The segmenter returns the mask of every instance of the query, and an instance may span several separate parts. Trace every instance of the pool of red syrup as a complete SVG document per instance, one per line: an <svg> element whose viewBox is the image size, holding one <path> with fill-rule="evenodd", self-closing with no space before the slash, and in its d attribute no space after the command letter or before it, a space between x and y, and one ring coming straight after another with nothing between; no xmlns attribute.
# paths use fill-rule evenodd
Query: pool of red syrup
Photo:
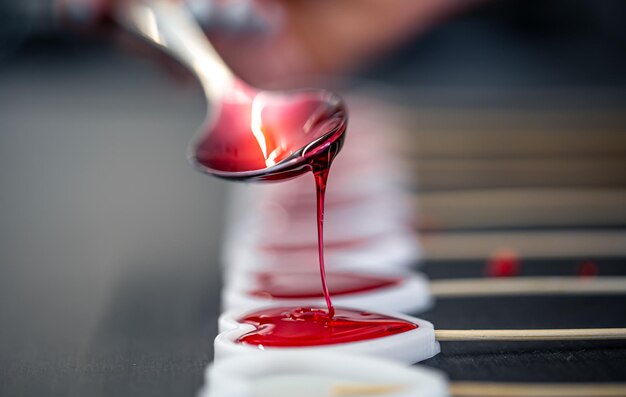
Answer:
<svg viewBox="0 0 626 397"><path fill-rule="evenodd" d="M416 324L400 319L380 314L340 308L336 308L334 317L329 316L327 309L307 307L293 308L278 307L259 310L246 315L237 321L253 325L255 330L247 333L238 338L236 342L250 345L268 347L301 347L327 345L364 341L403 333L419 328Z"/></svg>
<svg viewBox="0 0 626 397"><path fill-rule="evenodd" d="M249 291L250 295L261 298L288 299L312 299L325 297L316 273L301 271L282 271L278 272L263 272L256 275L256 289ZM331 296L336 296L359 293L378 290L397 285L401 282L402 278L385 277L345 272L328 272L327 277L328 286Z"/></svg>

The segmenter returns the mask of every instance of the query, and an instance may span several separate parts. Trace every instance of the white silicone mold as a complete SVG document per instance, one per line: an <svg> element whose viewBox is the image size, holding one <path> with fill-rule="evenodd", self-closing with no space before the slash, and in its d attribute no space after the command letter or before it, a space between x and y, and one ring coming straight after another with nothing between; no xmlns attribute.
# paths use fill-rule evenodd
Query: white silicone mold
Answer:
<svg viewBox="0 0 626 397"><path fill-rule="evenodd" d="M359 271L389 271L395 269L406 269L411 268L418 264L421 257L421 250L416 237L411 232L400 232L384 235L358 246L325 250L325 263L328 271L350 269ZM238 244L233 240L228 240L223 255L225 279L229 282L243 272L249 272L255 270L271 270L285 268L318 269L317 251L313 250L301 252L267 252L249 244Z"/></svg>
<svg viewBox="0 0 626 397"><path fill-rule="evenodd" d="M323 352L351 353L361 355L384 358L407 364L417 363L432 357L440 352L440 347L435 338L434 326L429 322L408 315L384 313L390 316L408 321L418 325L418 328L402 333L364 341L319 346L303 347L266 347L262 348L235 342L238 338L249 332L253 331L255 327L249 324L242 324L238 320L252 311L249 309L228 311L220 316L218 324L220 333L216 338L214 344L216 361L228 357L249 354L263 354L270 351L294 351L306 353L318 351Z"/></svg>
<svg viewBox="0 0 626 397"><path fill-rule="evenodd" d="M433 300L430 293L428 279L420 273L412 272L347 272L365 275L400 278L400 283L371 290L346 294L337 294L332 297L334 305L374 311L389 311L405 313L418 313L426 310L432 306ZM222 303L224 310L257 308L267 306L324 306L324 297L309 299L290 299L253 296L250 292L258 289L257 272L243 273L233 279L222 291ZM317 281L320 274L308 273L303 273L301 277L314 277ZM327 277L332 280L332 272L328 272Z"/></svg>
<svg viewBox="0 0 626 397"><path fill-rule="evenodd" d="M227 358L209 366L205 375L207 384L198 397L328 397L337 396L338 390L353 389L363 389L364 396L368 388L388 388L388 392L379 395L387 397L449 397L446 377L438 371L418 366L407 367L391 361L367 357L327 352L313 352L291 351L269 352L259 355L244 355Z"/></svg>

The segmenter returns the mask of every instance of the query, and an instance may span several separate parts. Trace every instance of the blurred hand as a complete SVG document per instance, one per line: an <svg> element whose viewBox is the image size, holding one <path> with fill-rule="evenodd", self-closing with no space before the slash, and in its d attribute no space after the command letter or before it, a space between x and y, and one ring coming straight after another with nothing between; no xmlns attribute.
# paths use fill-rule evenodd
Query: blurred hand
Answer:
<svg viewBox="0 0 626 397"><path fill-rule="evenodd" d="M274 20L277 25L270 33L253 35L213 32L208 32L213 44L233 70L249 82L259 86L277 81L297 83L299 79L324 74L333 74L349 72L385 54L415 35L429 28L451 14L464 8L476 1L439 0L256 0L261 10L271 8L267 15L281 15Z"/></svg>
<svg viewBox="0 0 626 397"><path fill-rule="evenodd" d="M215 23L216 8L246 8L266 23L268 29L225 29L224 24L212 23L207 26L207 34L218 51L235 72L245 80L256 86L279 85L284 86L297 85L299 81L321 75L331 75L347 73L385 54L415 35L429 28L451 14L465 8L478 0L280 0L195 0L193 4L197 15L202 12L202 2L206 1L208 12L212 12ZM130 0L58 0L61 7L67 10L64 14L80 21L97 23L103 20L116 1L134 1ZM243 25L250 25L249 21L244 21Z"/></svg>

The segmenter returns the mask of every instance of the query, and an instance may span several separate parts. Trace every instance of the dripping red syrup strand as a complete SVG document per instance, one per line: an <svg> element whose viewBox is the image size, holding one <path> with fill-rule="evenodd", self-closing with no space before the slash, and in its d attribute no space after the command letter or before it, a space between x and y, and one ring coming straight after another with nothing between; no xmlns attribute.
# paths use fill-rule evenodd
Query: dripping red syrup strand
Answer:
<svg viewBox="0 0 626 397"><path fill-rule="evenodd" d="M317 224L318 250L320 274L324 298L328 309L328 314L331 319L334 316L335 312L331 299L326 276L324 257L323 224L324 226L324 202L327 183L331 160L328 161L328 166L324 167L319 170L313 170L316 188L317 208Z"/></svg>
<svg viewBox="0 0 626 397"><path fill-rule="evenodd" d="M324 257L324 236L323 232L324 226L324 212L325 196L329 173L332 162L339 152L343 144L343 139L342 139L329 144L326 150L320 152L318 156L314 157L311 162L311 168L314 178L316 190L317 232L318 252L319 266L322 289L328 312L329 319L333 318L335 314L335 310L333 306L328 286L326 275Z"/></svg>

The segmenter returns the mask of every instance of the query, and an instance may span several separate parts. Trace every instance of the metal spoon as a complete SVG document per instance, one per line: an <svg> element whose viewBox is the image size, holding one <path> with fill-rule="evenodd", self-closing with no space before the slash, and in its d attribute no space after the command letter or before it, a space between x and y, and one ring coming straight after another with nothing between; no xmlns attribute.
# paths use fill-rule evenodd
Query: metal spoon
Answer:
<svg viewBox="0 0 626 397"><path fill-rule="evenodd" d="M128 0L119 2L116 11L116 19L129 29L170 53L192 71L198 78L204 90L208 104L207 116L197 136L190 146L189 158L193 165L200 171L224 178L242 180L275 180L291 178L330 163L341 147L346 130L347 116L343 101L335 94L322 90L302 90L290 92L261 91L249 86L235 76L210 43L183 1L173 0Z"/></svg>

